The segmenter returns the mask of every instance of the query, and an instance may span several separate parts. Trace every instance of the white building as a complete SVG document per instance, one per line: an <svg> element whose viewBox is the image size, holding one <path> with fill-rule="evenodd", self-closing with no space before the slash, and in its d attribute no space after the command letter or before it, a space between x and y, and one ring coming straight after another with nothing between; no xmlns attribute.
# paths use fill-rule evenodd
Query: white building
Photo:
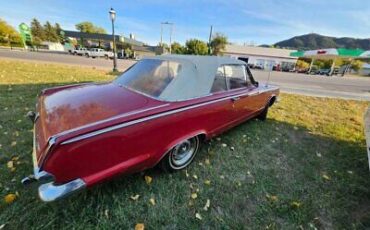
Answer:
<svg viewBox="0 0 370 230"><path fill-rule="evenodd" d="M291 57L289 53L294 52L297 50L281 49L275 48L257 47L253 46L231 45L226 45L225 49L222 53L226 56L230 56L247 62L250 66L261 69L269 69L273 67L280 69L293 69L297 61L297 57Z"/></svg>

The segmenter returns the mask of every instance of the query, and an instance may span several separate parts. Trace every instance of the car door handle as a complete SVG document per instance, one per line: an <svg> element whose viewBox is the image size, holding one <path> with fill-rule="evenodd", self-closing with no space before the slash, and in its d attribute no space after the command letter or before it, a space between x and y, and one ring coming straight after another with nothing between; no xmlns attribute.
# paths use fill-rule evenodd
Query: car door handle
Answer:
<svg viewBox="0 0 370 230"><path fill-rule="evenodd" d="M241 97L237 96L236 97L232 97L231 99L233 102L241 99Z"/></svg>

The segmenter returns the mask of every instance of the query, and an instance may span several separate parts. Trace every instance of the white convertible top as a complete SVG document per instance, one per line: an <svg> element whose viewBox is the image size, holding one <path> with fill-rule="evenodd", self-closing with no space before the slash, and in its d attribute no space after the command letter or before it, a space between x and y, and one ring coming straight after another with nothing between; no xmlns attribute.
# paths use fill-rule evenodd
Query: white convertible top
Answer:
<svg viewBox="0 0 370 230"><path fill-rule="evenodd" d="M217 72L217 68L222 65L229 64L233 65L238 64L245 64L245 62L230 57L212 56L184 55L160 55L162 56L146 57L143 59L157 59L177 62L182 65L182 69L178 76L173 79L159 97L159 99L169 101L179 101L204 96L209 94L213 84L215 76Z"/></svg>

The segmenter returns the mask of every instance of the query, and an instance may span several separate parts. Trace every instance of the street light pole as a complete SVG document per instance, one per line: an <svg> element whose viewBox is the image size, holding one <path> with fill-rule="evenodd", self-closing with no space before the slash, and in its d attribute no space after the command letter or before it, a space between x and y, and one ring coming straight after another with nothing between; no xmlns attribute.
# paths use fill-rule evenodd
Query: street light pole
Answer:
<svg viewBox="0 0 370 230"><path fill-rule="evenodd" d="M163 34L162 36L163 32L163 23L161 23L161 28L160 41L160 46L163 47Z"/></svg>
<svg viewBox="0 0 370 230"><path fill-rule="evenodd" d="M113 44L113 72L116 72L117 70L117 65L116 48L116 43L115 36L114 23L116 15L116 13L112 7L109 12L111 21L112 21L112 28Z"/></svg>
<svg viewBox="0 0 370 230"><path fill-rule="evenodd" d="M163 46L162 40L163 26L163 25L167 25L171 26L170 29L170 36L169 40L170 38L169 45L169 52L171 55L172 47L171 49L172 39L173 27L174 23L166 22L161 22L161 46Z"/></svg>

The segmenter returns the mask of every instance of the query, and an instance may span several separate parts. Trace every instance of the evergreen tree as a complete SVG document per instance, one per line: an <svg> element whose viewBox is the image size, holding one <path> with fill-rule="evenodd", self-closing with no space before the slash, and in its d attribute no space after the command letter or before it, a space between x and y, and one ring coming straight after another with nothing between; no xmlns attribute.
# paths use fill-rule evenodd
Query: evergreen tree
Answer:
<svg viewBox="0 0 370 230"><path fill-rule="evenodd" d="M58 38L57 31L56 33L56 28L51 25L49 21L47 21L44 26L45 36L45 40L47 41L54 42L58 42L59 39Z"/></svg>
<svg viewBox="0 0 370 230"><path fill-rule="evenodd" d="M59 23L55 23L55 30L57 34L58 38L59 43L60 42L63 42L64 38L62 34L61 33L62 29Z"/></svg>
<svg viewBox="0 0 370 230"><path fill-rule="evenodd" d="M36 46L41 44L41 42L45 40L45 34L44 29L40 22L35 18L31 21L31 25L30 27L34 45L36 45Z"/></svg>

